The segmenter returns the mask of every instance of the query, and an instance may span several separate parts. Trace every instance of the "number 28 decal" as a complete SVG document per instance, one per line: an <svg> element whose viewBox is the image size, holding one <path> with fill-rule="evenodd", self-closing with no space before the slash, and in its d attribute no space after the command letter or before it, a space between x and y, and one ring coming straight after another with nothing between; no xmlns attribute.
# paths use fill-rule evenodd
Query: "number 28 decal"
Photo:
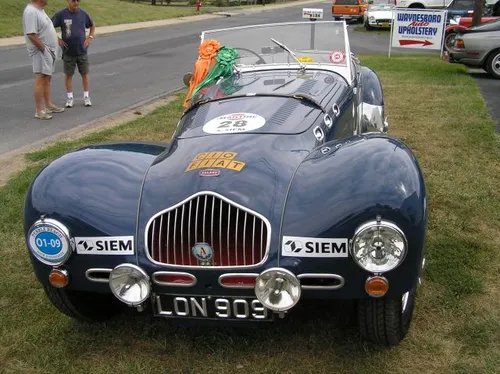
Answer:
<svg viewBox="0 0 500 374"><path fill-rule="evenodd" d="M234 113L230 114L217 117L206 123L203 127L203 132L211 134L220 134L239 133L251 131L258 129L264 126L266 121L263 117L256 114L248 113Z"/></svg>

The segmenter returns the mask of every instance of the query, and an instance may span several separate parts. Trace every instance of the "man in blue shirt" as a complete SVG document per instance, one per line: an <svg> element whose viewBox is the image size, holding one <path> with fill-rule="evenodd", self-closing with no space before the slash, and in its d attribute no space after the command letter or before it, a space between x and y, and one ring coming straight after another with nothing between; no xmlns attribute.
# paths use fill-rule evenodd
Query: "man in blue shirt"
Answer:
<svg viewBox="0 0 500 374"><path fill-rule="evenodd" d="M63 57L65 80L67 95L66 107L71 108L74 104L72 88L72 79L76 65L82 78L84 93L84 106L92 106L89 95L89 63L87 53L87 49L91 44L94 37L95 30L95 26L90 16L82 9L80 9L80 0L67 0L68 7L56 13L52 19L53 24L55 28L60 27L62 39L58 40L60 46L63 50ZM86 28L90 28L89 37L86 36Z"/></svg>

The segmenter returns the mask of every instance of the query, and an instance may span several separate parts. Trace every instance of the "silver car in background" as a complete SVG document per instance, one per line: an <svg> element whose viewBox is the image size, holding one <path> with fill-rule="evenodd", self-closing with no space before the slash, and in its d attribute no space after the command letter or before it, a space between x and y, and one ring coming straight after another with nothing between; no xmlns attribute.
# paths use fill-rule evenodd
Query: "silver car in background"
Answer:
<svg viewBox="0 0 500 374"><path fill-rule="evenodd" d="M371 30L375 28L385 28L390 29L391 27L394 15L395 1L393 0L374 0L373 3L369 1L369 6L367 10L364 15L364 26L366 30Z"/></svg>
<svg viewBox="0 0 500 374"><path fill-rule="evenodd" d="M466 30L461 31L456 38L454 50L449 53L449 62L460 63L469 66L482 68L495 78L500 79L500 20L494 20Z"/></svg>

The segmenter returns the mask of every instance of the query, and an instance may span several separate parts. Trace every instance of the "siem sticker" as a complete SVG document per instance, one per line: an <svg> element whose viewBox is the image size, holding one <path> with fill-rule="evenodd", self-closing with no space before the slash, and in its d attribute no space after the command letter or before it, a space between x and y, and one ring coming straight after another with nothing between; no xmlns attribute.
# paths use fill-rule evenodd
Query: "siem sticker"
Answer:
<svg viewBox="0 0 500 374"><path fill-rule="evenodd" d="M206 169L207 173L213 173L214 169L228 169L239 172L242 170L246 163L239 161L233 159L238 155L234 152L216 151L213 152L205 152L197 154L189 164L185 170L187 172L198 169ZM201 175L201 171L199 176L217 176L215 175Z"/></svg>
<svg viewBox="0 0 500 374"><path fill-rule="evenodd" d="M118 236L116 237L75 237L76 248L79 255L132 255L135 253L134 248L134 236Z"/></svg>
<svg viewBox="0 0 500 374"><path fill-rule="evenodd" d="M298 257L337 258L348 257L348 239L340 238L317 238L305 237L283 236L282 248L281 252L282 256Z"/></svg>
<svg viewBox="0 0 500 374"><path fill-rule="evenodd" d="M344 62L345 60L345 53L341 50L334 50L329 57L330 61L335 64L339 64Z"/></svg>

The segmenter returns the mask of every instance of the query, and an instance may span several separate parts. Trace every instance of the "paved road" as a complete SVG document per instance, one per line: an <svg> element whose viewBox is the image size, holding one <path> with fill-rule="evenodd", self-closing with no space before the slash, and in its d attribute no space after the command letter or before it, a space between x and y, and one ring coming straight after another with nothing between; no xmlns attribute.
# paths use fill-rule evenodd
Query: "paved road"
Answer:
<svg viewBox="0 0 500 374"><path fill-rule="evenodd" d="M91 97L94 104L92 108L84 108L82 104L82 86L77 74L74 78L73 89L76 99L76 106L62 114L57 115L50 121L40 121L33 118L34 113L32 93L32 71L25 47L7 48L0 48L0 154L16 149L53 136L61 132L99 119L181 87L183 74L191 70L197 55L197 46L201 32L208 29L260 23L266 23L301 20L301 6L265 12L209 20L153 29L131 31L97 37L90 50L91 68ZM378 53L387 51L389 41L387 35L350 32L353 53ZM65 96L61 62L58 62L52 86L54 101L60 105L64 102ZM323 8L327 20L330 10L330 1L307 6Z"/></svg>

